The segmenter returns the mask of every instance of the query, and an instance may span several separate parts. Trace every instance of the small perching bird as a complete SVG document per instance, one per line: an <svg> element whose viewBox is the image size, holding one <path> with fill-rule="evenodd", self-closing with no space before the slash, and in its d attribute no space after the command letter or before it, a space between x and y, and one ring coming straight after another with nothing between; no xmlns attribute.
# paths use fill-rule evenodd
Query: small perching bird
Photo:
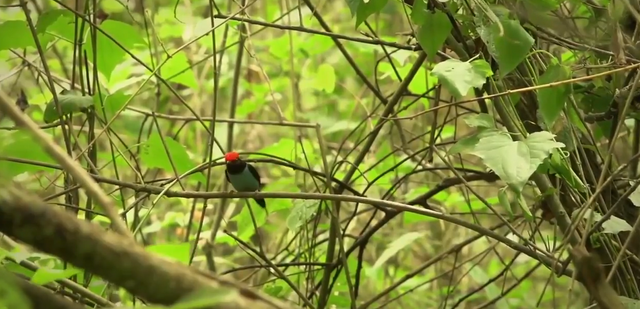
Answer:
<svg viewBox="0 0 640 309"><path fill-rule="evenodd" d="M241 192L256 192L260 190L262 184L261 183L260 176L255 167L248 163L240 159L238 152L230 152L225 154L226 170L225 172L227 181L231 184L236 191ZM264 199L260 198L256 198L254 199L261 207L266 209L266 203Z"/></svg>

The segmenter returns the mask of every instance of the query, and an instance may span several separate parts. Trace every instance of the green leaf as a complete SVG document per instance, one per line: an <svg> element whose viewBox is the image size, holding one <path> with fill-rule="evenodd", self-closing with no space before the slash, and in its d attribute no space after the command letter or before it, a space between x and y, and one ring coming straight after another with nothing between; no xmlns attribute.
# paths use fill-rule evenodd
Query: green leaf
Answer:
<svg viewBox="0 0 640 309"><path fill-rule="evenodd" d="M174 174L174 170L172 166L172 161L179 176L196 167L183 146L170 137L166 136L163 137L166 149L159 134L154 131L143 146L143 150L141 154L141 159L149 168L160 168L173 175ZM200 171L187 177L188 178L192 177L196 180L204 183L206 180L204 176Z"/></svg>
<svg viewBox="0 0 640 309"><path fill-rule="evenodd" d="M180 299L179 301L168 308L173 309L202 309L215 308L224 303L237 298L238 290L222 286L217 288L207 286L190 293Z"/></svg>
<svg viewBox="0 0 640 309"><path fill-rule="evenodd" d="M3 297L0 297L0 308L15 309L32 309L32 303L30 299L26 297L14 280L22 280L15 277L8 271L4 269L0 269L0 295Z"/></svg>
<svg viewBox="0 0 640 309"><path fill-rule="evenodd" d="M553 141L554 135L546 131L531 133L525 141L513 141L510 135L497 133L486 136L480 139L473 151L470 153L481 158L486 165L496 173L499 177L513 188L516 192L520 192L531 175L537 168L549 155L553 149L557 148L564 147L564 144Z"/></svg>
<svg viewBox="0 0 640 309"><path fill-rule="evenodd" d="M426 15L431 13L431 12L427 10L427 6L425 0L417 0L419 1L414 1L412 8L411 16L410 16L412 21L416 24L418 25L422 25L426 19Z"/></svg>
<svg viewBox="0 0 640 309"><path fill-rule="evenodd" d="M438 11L434 12L425 12L423 19L417 34L417 39L424 51L427 53L429 61L434 61L438 50L442 47L446 39L449 35L453 27L450 21L445 13ZM421 2L421 0L417 0L416 2Z"/></svg>
<svg viewBox="0 0 640 309"><path fill-rule="evenodd" d="M520 22L515 20L501 20L503 34L501 31L500 25L496 23L486 26L481 27L479 31L481 38L486 45L490 54L495 58L499 66L501 78L505 76L516 68L525 59L534 43L534 39L530 36L520 24Z"/></svg>
<svg viewBox="0 0 640 309"><path fill-rule="evenodd" d="M250 237L254 235L256 231L256 228L262 227L266 222L267 212L255 206L252 210L250 207L242 207L242 211L238 214L232 218L232 221L236 221L238 226L237 236L242 240L246 241L250 239ZM252 220L252 212L254 217ZM245 205L243 201L239 201L241 202ZM255 221L255 227L254 224L254 219Z"/></svg>
<svg viewBox="0 0 640 309"><path fill-rule="evenodd" d="M97 51L96 55L97 61L96 65L99 72L103 74L107 79L111 79L111 74L116 66L123 62L127 53L112 40L114 40L127 50L131 50L137 45L144 44L144 40L135 28L128 24L110 19L106 19L99 27L112 38L108 37L100 31L97 31L96 47ZM84 45L89 59L92 62L94 58L93 43L89 42Z"/></svg>
<svg viewBox="0 0 640 309"><path fill-rule="evenodd" d="M26 21L16 20L9 20L11 21L6 21L0 24L0 34L1 32L3 37L0 41L0 50L16 49L20 48L35 47L36 45L30 30Z"/></svg>
<svg viewBox="0 0 640 309"><path fill-rule="evenodd" d="M334 68L328 64L321 64L318 68L317 73L315 79L315 87L319 90L323 90L328 93L333 93L335 89L336 77Z"/></svg>
<svg viewBox="0 0 640 309"><path fill-rule="evenodd" d="M432 72L452 94L459 98L465 96L472 87L480 88L484 85L486 78L492 75L489 64L483 60L476 60L470 63L461 61L456 59L449 59L435 65Z"/></svg>
<svg viewBox="0 0 640 309"><path fill-rule="evenodd" d="M199 86L194 73L184 51L181 51L174 55L162 66L160 70L161 76L170 81L178 83L188 87L194 90L198 90Z"/></svg>
<svg viewBox="0 0 640 309"><path fill-rule="evenodd" d="M35 26L37 32L41 38L46 38L45 41L49 41L55 37L60 37L67 40L69 42L73 42L75 33L75 27L74 16L72 12L64 9L55 9L53 10L49 10L40 15Z"/></svg>
<svg viewBox="0 0 640 309"><path fill-rule="evenodd" d="M103 119L107 122L111 121L116 114L127 102L130 98L130 95L124 94L121 90L112 94L108 95L104 97L103 102L100 101L98 96L94 96L94 100L96 107L96 113L100 118L107 116Z"/></svg>
<svg viewBox="0 0 640 309"><path fill-rule="evenodd" d="M94 101L92 97L88 96L74 95L64 95L58 94L57 96L61 111L61 115L58 114L58 111L54 100L49 101L46 105L43 117L43 121L46 123L51 123L59 119L63 116L74 114L80 112L85 114L90 106L91 108L94 104Z"/></svg>
<svg viewBox="0 0 640 309"><path fill-rule="evenodd" d="M639 207L640 207L640 186L638 186L629 196L629 198L632 202L634 206ZM632 183L630 183L630 185L635 185Z"/></svg>
<svg viewBox="0 0 640 309"><path fill-rule="evenodd" d="M566 101L571 94L572 88L570 84L564 84L556 86L543 88L538 90L537 94L539 105L539 111L543 120L548 127L552 127L557 118L560 116L565 105ZM552 64L547 69L543 75L539 79L538 85L542 85L566 80L571 77L571 72L569 68L558 64Z"/></svg>
<svg viewBox="0 0 640 309"><path fill-rule="evenodd" d="M526 200L521 192L516 192L516 198L521 211L522 209L526 219L530 221L533 221L534 217L530 209L527 204Z"/></svg>
<svg viewBox="0 0 640 309"><path fill-rule="evenodd" d="M33 137L30 133L21 130L12 132L0 131L0 154L3 156L16 158L49 164L55 166L57 163L42 147ZM0 179L10 179L18 175L26 172L33 173L44 171L55 171L53 169L39 165L31 164L17 163L4 160L0 160Z"/></svg>
<svg viewBox="0 0 640 309"><path fill-rule="evenodd" d="M188 265L190 256L190 244L186 242L185 243L171 244L162 244L152 245L145 247L145 250L171 259L179 262L183 264Z"/></svg>
<svg viewBox="0 0 640 309"><path fill-rule="evenodd" d="M375 269L379 268L389 259L402 249L409 245L418 239L422 238L426 234L423 232L411 232L404 234L389 244L387 247L379 257L375 263L372 268Z"/></svg>
<svg viewBox="0 0 640 309"><path fill-rule="evenodd" d="M475 146L479 141L479 137L475 134L473 135L463 138L459 140L449 149L448 154L449 155L454 155L460 153L465 153L473 149Z"/></svg>
<svg viewBox="0 0 640 309"><path fill-rule="evenodd" d="M615 216L611 216L609 219L602 224L603 232L604 233L617 234L621 232L630 231L632 230L632 226L631 226L624 220Z"/></svg>
<svg viewBox="0 0 640 309"><path fill-rule="evenodd" d="M292 231L298 231L301 227L307 223L307 221L313 217L318 209L318 202L313 200L294 200L294 205L289 214L286 221L287 227Z"/></svg>
<svg viewBox="0 0 640 309"><path fill-rule="evenodd" d="M489 114L485 113L477 113L479 114L474 114L463 119L467 125L471 127L482 128L495 128L495 122L493 116Z"/></svg>
<svg viewBox="0 0 640 309"><path fill-rule="evenodd" d="M553 172L557 173L563 179L573 188L581 192L586 192L587 187L582 181L578 175L572 170L568 162L562 159L562 152L555 150L552 154L548 161L551 168Z"/></svg>
<svg viewBox="0 0 640 309"><path fill-rule="evenodd" d="M363 0L346 0L348 6L350 10L352 18L356 16L357 12L357 10L359 6Z"/></svg>
<svg viewBox="0 0 640 309"><path fill-rule="evenodd" d="M498 195L499 202L502 207L506 210L510 217L511 218L513 218L514 214L512 209L511 207L511 203L507 194L506 189L508 187L504 187L499 190Z"/></svg>
<svg viewBox="0 0 640 309"><path fill-rule="evenodd" d="M58 280L63 279L67 279L74 275L76 275L82 272L82 269L70 267L66 269L48 269L44 267L40 267L31 278L31 282L38 285L42 285Z"/></svg>
<svg viewBox="0 0 640 309"><path fill-rule="evenodd" d="M389 0L368 0L368 3L364 0L349 0L349 6L353 12L353 7L356 7L356 23L355 28L357 28L370 16L380 11L384 8L388 1ZM356 5L356 1L358 2Z"/></svg>

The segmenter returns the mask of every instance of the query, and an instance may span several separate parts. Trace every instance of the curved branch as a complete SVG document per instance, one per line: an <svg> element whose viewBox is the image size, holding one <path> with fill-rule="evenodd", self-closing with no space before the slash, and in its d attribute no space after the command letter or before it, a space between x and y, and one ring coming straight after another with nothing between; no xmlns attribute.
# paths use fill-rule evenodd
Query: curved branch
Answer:
<svg viewBox="0 0 640 309"><path fill-rule="evenodd" d="M56 256L77 266L85 269L127 290L138 297L153 303L169 305L204 288L217 289L232 289L238 292L236 297L228 299L216 308L249 308L253 309L280 308L291 308L287 304L259 293L232 281L208 274L201 273L182 265L174 263L149 253L129 239L110 231L105 232L100 226L79 220L70 214L52 207L16 189L7 189L0 192L0 232L17 239L42 251Z"/></svg>

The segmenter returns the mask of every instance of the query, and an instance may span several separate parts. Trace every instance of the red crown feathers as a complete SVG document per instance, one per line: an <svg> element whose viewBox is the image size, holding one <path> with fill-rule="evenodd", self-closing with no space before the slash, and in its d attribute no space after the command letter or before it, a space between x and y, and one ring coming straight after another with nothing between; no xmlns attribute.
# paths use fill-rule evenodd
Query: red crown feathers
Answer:
<svg viewBox="0 0 640 309"><path fill-rule="evenodd" d="M225 161L229 162L230 161L234 161L239 159L239 154L236 152L229 152L225 154Z"/></svg>

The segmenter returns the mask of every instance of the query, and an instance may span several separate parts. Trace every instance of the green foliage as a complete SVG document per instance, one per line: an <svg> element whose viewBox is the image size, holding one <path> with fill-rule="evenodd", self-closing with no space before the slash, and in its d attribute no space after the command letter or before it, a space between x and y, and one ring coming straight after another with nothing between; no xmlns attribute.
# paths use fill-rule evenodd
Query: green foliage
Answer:
<svg viewBox="0 0 640 309"><path fill-rule="evenodd" d="M154 131L142 147L141 159L148 167L155 168L160 168L171 174L178 173L179 176L193 170L196 166L190 158L184 146L179 143L172 138L167 136L162 137ZM185 178L192 179L205 183L204 175L200 172L196 172Z"/></svg>
<svg viewBox="0 0 640 309"><path fill-rule="evenodd" d="M42 267L44 268L39 268L31 278L31 282L38 285L42 285L61 279L67 279L75 275L79 274L82 270L73 267L64 269L49 269Z"/></svg>
<svg viewBox="0 0 640 309"><path fill-rule="evenodd" d="M144 44L144 40L140 35L137 29L128 24L113 20L106 20L100 26L101 31L97 32L95 43L91 39L85 47L88 57L93 64L95 58L95 64L99 72L103 74L109 80L112 73L116 66L123 62L127 58L127 54L126 50L130 50L139 45ZM100 51L94 55L94 47Z"/></svg>
<svg viewBox="0 0 640 309"><path fill-rule="evenodd" d="M32 309L31 301L24 294L19 288L13 280L22 280L15 278L11 278L11 273L5 270L0 269L0 308L23 309Z"/></svg>
<svg viewBox="0 0 640 309"><path fill-rule="evenodd" d="M355 16L356 18L356 22L355 27L357 28L370 16L381 11L385 6L389 0L371 0L367 1L359 0L347 0L347 2L351 11L352 17Z"/></svg>
<svg viewBox="0 0 640 309"><path fill-rule="evenodd" d="M498 63L500 71L500 76L503 77L514 70L518 65L524 61L534 43L534 39L530 36L517 20L501 20L500 23L493 23L487 26L482 26L479 32L482 39L487 46L489 52L495 59Z"/></svg>
<svg viewBox="0 0 640 309"><path fill-rule="evenodd" d="M190 256L190 247L189 243L180 243L178 244L163 244L153 245L145 247L145 250L179 262L183 264L188 265Z"/></svg>
<svg viewBox="0 0 640 309"><path fill-rule="evenodd" d="M475 60L471 62L463 62L456 59L450 59L436 64L432 72L450 92L459 98L467 95L468 91L472 88L481 88L484 84L487 78L493 74L488 63L483 60Z"/></svg>
<svg viewBox="0 0 640 309"><path fill-rule="evenodd" d="M50 101L46 106L44 113L43 119L45 123L51 123L61 118L59 117L70 115L81 112L82 113L86 113L90 107L94 107L94 102L92 98L88 96L74 95L75 94L68 95L64 95L61 94L57 95L60 111L59 113L58 108L54 100Z"/></svg>
<svg viewBox="0 0 640 309"><path fill-rule="evenodd" d="M510 135L496 132L482 137L475 146L469 153L473 154L481 158L486 165L498 175L515 190L519 192L539 165L550 155L553 149L564 147L564 144L554 141L554 135L548 132L543 131L530 134L524 141L513 141Z"/></svg>
<svg viewBox="0 0 640 309"><path fill-rule="evenodd" d="M44 128L54 141L88 169L116 204L149 253L201 269L211 257L218 271L247 281L266 295L286 300L296 299L294 288L265 263L265 256L316 304L322 295L331 309L351 308L357 282L358 306L434 308L443 306L442 300L461 300L460 307L491 303L498 309L546 306L585 308L583 289L561 292L546 288L551 272L536 259L554 255L562 240L554 226L540 221L539 200L549 195L565 194L580 204L593 199L592 165L583 167L585 150L608 156L613 119L584 122L588 115L610 112L611 102L626 76L622 71L608 72L609 54L598 56L600 48L584 51L557 38L551 41L546 33L566 34L548 20L561 13L580 27L565 33L580 33L582 38L565 41L610 41L590 36L591 25L600 30L595 8L573 0L571 13L559 10L562 0L520 1L517 7L476 1L470 6L458 1L412 1L350 0L307 8L303 2L280 5L257 1L245 13L235 4L217 3L213 11L207 1L151 3L142 14L118 1L108 0L97 5L110 16L95 28L62 7L32 12L35 24L35 39L21 10L0 10L0 45L0 70L10 72L0 82L11 98L24 89L30 105L23 113ZM37 164L58 165L28 132L14 128L12 120L0 114L0 172L4 183L17 182L36 192L54 207L72 202L78 207L78 220L88 217L83 207L93 206L96 215L88 222L106 228L111 221L59 170ZM18 248L0 249L4 271L28 276L33 284L47 284L59 279L90 280L87 289L106 298L106 281L64 264L58 259ZM249 154L266 183L263 191L293 194L294 198L269 198L267 211L232 195L223 200L224 167L216 161L229 149ZM413 207L432 206L429 211L444 210L441 215L404 212L375 230L393 211L340 200L338 209L326 206L334 202L306 199L310 193L352 195L405 204L429 194L428 200L411 203ZM225 289L203 289L164 309L214 307L244 295ZM63 115L72 115L66 140L58 126L50 126L59 119L45 73L43 57L57 89L83 89L88 95L58 95ZM483 230L506 220L515 230L500 228L493 231L511 240L483 237L449 254L441 254L477 235L471 230L450 222L456 219ZM607 218L595 238L600 246L609 245L607 235L631 230L628 218ZM429 57L405 89L398 88L414 65L420 49ZM522 237L549 251L536 256L516 253ZM542 193L529 181L534 172L553 181L554 189ZM633 133L638 113L632 105L620 132ZM97 140L89 140L86 112L95 108ZM217 227L213 257L199 249ZM326 171L339 181L352 171L346 190L334 180L327 188ZM329 290L321 288L326 268L326 263L338 265L329 275ZM610 172L628 162L614 150ZM330 239L331 215L339 219L338 239ZM122 305L134 308L141 306L121 289ZM147 185L171 190L171 199L149 191ZM27 303L17 298L0 298L11 309ZM554 286L571 286L571 278L552 276ZM521 141L514 140L513 127L530 130ZM381 104L399 92L403 95L395 107ZM440 283L455 264L457 280ZM18 262L27 260L39 266L34 272ZM485 178L491 170L501 179L495 183ZM640 202L636 191L629 198L637 206ZM176 185L175 176L192 173ZM37 54L35 42L42 44L44 55ZM95 160L86 146L95 145ZM603 216L593 212L592 225ZM480 113L480 100L489 108ZM623 139L616 145L628 149ZM73 43L82 42L80 53Z"/></svg>
<svg viewBox="0 0 640 309"><path fill-rule="evenodd" d="M412 18L420 27L417 34L417 38L421 46L429 56L428 60L433 61L437 52L442 46L449 35L453 27L446 14L438 11L433 13L414 8L416 14L412 14ZM424 4L424 2L420 1L415 2L420 3Z"/></svg>
<svg viewBox="0 0 640 309"><path fill-rule="evenodd" d="M12 132L0 131L0 155L18 159L33 161L46 164L55 164L55 162L36 140L32 136L30 133L21 130ZM31 164L25 164L4 160L0 160L0 169L5 177L11 177L19 175L26 172L31 173L36 173L42 171L52 171L52 169L41 165Z"/></svg>
<svg viewBox="0 0 640 309"><path fill-rule="evenodd" d="M544 88L538 91L539 110L545 124L549 127L551 127L561 114L565 105L566 100L569 98L572 89L571 84L562 84ZM571 72L569 68L561 65L556 62L549 66L543 75L539 79L539 85L544 85L563 81L569 79L571 76Z"/></svg>

